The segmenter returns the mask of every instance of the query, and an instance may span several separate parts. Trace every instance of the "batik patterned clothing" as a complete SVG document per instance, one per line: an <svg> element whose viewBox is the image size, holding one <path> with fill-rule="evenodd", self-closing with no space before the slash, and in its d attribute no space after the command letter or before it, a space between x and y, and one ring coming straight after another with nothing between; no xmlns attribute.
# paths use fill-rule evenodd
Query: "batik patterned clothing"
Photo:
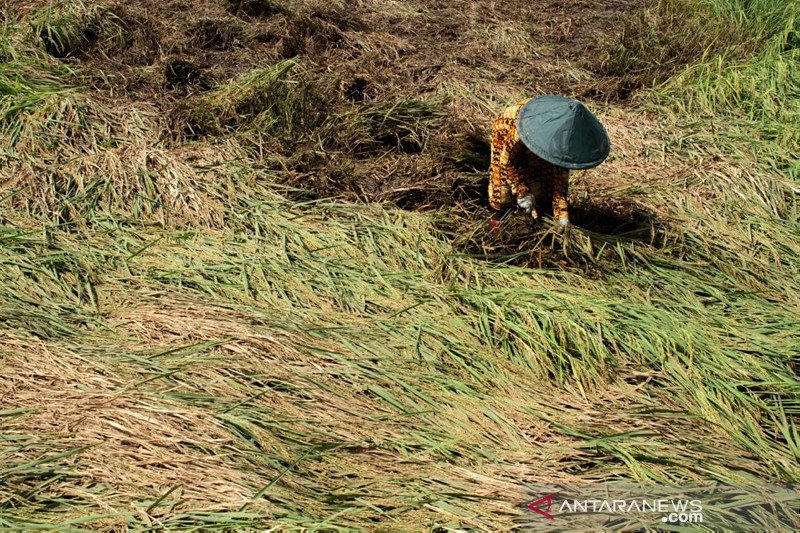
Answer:
<svg viewBox="0 0 800 533"><path fill-rule="evenodd" d="M493 209L499 210L531 194L534 199L533 216L539 216L552 202L553 216L555 220L564 221L568 220L568 206L567 202L569 170L549 163L532 153L520 139L516 126L517 116L529 98L505 109L495 120L492 131L491 173L489 187L490 204Z"/></svg>

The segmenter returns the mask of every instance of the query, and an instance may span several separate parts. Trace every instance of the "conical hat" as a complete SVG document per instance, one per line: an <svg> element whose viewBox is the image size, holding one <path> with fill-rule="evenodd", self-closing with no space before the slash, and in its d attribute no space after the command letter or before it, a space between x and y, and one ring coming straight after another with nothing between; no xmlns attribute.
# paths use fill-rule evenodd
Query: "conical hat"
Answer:
<svg viewBox="0 0 800 533"><path fill-rule="evenodd" d="M606 130L596 117L578 101L555 95L547 95L532 99L520 110L517 120L517 130L522 141L533 153L546 161L558 166L571 169L583 169L592 168L602 163L610 153L610 143Z"/></svg>

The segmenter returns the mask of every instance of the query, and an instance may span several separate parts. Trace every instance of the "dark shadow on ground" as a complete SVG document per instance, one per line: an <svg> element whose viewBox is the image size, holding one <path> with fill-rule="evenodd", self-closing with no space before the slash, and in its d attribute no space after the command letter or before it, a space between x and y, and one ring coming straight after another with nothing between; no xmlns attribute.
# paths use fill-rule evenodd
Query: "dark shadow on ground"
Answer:
<svg viewBox="0 0 800 533"><path fill-rule="evenodd" d="M598 199L589 198L573 203L570 207L570 214L571 222L577 227L592 233L599 237L617 237L624 240L637 241L657 247L661 244L666 228L664 221L660 220L655 214L629 200L608 198Z"/></svg>
<svg viewBox="0 0 800 533"><path fill-rule="evenodd" d="M442 224L441 229L450 239L456 250L471 257L491 263L542 269L557 269L575 272L590 278L603 278L619 270L652 261L654 254L675 255L667 243L669 233L667 224L655 214L629 200L604 198L574 201L570 208L572 227L565 233L559 232L551 217L545 216L535 222L522 213L511 210L505 213L499 226L493 230L489 220L493 212L487 205L484 179L468 183L454 190L468 199L453 208L450 220Z"/></svg>

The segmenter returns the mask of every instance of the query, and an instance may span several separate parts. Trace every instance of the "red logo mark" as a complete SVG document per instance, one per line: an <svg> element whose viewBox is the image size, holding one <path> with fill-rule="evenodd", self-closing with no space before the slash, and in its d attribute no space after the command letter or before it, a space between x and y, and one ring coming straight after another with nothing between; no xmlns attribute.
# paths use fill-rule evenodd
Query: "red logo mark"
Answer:
<svg viewBox="0 0 800 533"><path fill-rule="evenodd" d="M552 501L556 494L551 494L531 503L527 506L530 510L535 512L549 519L554 519L554 516L548 513L552 505ZM547 502L547 511L545 511L539 508L539 505L544 504L542 503Z"/></svg>

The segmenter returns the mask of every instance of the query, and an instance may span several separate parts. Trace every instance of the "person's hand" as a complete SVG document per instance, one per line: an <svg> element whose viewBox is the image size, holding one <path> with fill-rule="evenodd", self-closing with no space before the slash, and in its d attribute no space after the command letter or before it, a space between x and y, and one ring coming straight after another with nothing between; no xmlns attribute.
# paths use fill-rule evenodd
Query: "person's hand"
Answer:
<svg viewBox="0 0 800 533"><path fill-rule="evenodd" d="M528 194L522 198L518 198L517 203L518 207L523 210L527 213L530 213L533 207L534 199L532 194Z"/></svg>
<svg viewBox="0 0 800 533"><path fill-rule="evenodd" d="M523 210L527 213L531 215L534 219L538 218L538 214L535 208L534 209L535 200L532 194L529 193L525 196L521 198L518 198L517 203L518 207Z"/></svg>

